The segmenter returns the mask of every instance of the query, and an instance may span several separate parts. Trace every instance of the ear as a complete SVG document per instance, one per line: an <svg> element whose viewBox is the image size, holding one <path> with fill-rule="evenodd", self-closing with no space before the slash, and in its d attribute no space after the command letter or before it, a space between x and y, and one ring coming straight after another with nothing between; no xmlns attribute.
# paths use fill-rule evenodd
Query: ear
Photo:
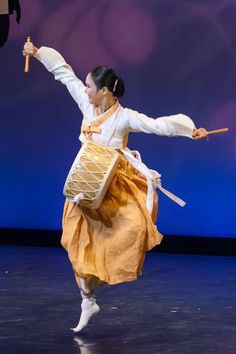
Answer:
<svg viewBox="0 0 236 354"><path fill-rule="evenodd" d="M107 95L109 91L107 87L104 86L101 90L102 90L102 93L104 96Z"/></svg>

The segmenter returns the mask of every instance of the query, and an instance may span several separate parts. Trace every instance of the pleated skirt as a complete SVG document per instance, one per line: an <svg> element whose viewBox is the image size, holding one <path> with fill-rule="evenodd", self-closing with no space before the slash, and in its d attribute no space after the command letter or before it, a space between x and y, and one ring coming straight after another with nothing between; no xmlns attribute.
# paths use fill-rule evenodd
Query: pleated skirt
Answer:
<svg viewBox="0 0 236 354"><path fill-rule="evenodd" d="M160 243L163 237L158 231L155 225L157 214L158 197L155 191L153 210L152 216L147 210L146 205L147 184L145 178L139 174L137 170L128 162L124 156L121 157L117 170L106 195L100 207L95 210L79 206L66 200L64 208L63 219L63 232L61 241L62 245L66 250L72 265L78 285L81 279L89 280L93 278L98 280L100 284L116 284L124 282L136 280L141 273L145 255L144 253Z"/></svg>

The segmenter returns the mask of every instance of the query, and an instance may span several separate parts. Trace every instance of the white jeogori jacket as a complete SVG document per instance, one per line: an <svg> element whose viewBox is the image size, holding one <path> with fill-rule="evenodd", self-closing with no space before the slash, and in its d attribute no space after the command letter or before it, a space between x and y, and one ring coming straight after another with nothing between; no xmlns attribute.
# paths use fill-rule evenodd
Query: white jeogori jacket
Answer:
<svg viewBox="0 0 236 354"><path fill-rule="evenodd" d="M108 145L116 149L120 149L129 162L140 172L145 175L148 184L148 188L146 204L148 210L151 214L153 205L153 196L154 188L158 188L169 197L183 207L185 204L182 200L171 193L162 187L160 179L161 175L156 171L151 170L141 161L139 153L130 151L124 144L129 132L141 132L166 136L183 136L192 138L193 130L195 126L192 120L187 116L182 114L160 117L155 119L133 110L120 106L105 122L101 124L101 134L93 134L93 140L100 143ZM82 113L83 117L82 124L88 124L99 117L95 113L94 107L89 101L87 94L85 92L85 86L81 80L77 77L71 67L65 61L61 54L51 48L45 47L41 47L34 55L47 69L50 72L54 75L55 79L64 84L78 105ZM84 143L88 140L82 131L79 137L80 143Z"/></svg>

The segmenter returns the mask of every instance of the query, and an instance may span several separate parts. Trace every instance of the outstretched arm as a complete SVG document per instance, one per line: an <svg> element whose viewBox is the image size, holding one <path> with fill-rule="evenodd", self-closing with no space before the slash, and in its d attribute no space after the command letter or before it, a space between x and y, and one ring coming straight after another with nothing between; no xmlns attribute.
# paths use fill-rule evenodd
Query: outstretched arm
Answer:
<svg viewBox="0 0 236 354"><path fill-rule="evenodd" d="M197 129L193 121L187 116L183 114L179 114L168 116L166 116L154 119L136 111L129 109L125 109L128 119L129 123L129 127L131 131L150 133L167 136L183 136L195 139L207 138L207 131L203 128Z"/></svg>
<svg viewBox="0 0 236 354"><path fill-rule="evenodd" d="M28 42L24 44L23 54L24 56L28 54L28 55L33 56L39 60L46 68L50 72L54 75L55 79L66 85L68 90L76 102L83 113L87 109L90 104L87 96L85 92L85 87L81 80L79 80L72 69L65 61L61 54L55 50L51 48L46 47L36 48L32 42Z"/></svg>

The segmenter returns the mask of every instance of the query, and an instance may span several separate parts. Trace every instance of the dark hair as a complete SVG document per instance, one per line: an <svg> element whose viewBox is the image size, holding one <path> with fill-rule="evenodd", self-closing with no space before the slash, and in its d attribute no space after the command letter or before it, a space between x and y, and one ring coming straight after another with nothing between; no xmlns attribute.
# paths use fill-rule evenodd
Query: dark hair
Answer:
<svg viewBox="0 0 236 354"><path fill-rule="evenodd" d="M114 96L118 98L122 96L123 96L124 92L125 92L125 88L123 80L115 74L114 70L108 67L104 66L98 66L91 71L90 74L97 88L97 89L101 89L103 87L107 87L109 91L113 93Z"/></svg>

